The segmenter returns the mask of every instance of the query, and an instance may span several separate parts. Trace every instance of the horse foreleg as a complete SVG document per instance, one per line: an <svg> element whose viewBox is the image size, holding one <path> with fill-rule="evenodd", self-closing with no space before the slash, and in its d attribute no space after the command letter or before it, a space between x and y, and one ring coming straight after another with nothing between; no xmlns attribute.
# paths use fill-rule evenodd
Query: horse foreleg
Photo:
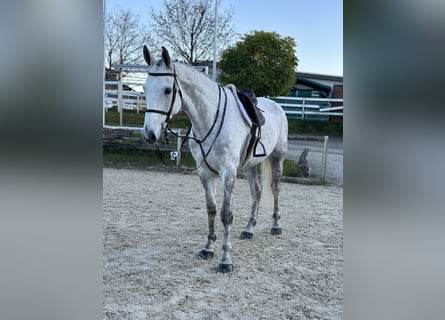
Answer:
<svg viewBox="0 0 445 320"><path fill-rule="evenodd" d="M251 239L253 235L253 231L256 224L256 218L258 214L259 204L261 196L261 185L258 172L256 167L245 168L245 172L250 188L252 200L252 203L249 220L246 226L242 232L240 238L243 239Z"/></svg>
<svg viewBox="0 0 445 320"><path fill-rule="evenodd" d="M271 235L278 235L282 234L282 229L279 220L281 216L279 208L279 195L281 187L281 179L283 168L284 157L271 158L272 176L272 191L274 199L273 223L271 230Z"/></svg>
<svg viewBox="0 0 445 320"><path fill-rule="evenodd" d="M224 195L223 204L221 211L221 218L224 228L224 234L222 258L218 266L218 272L231 272L233 269L233 264L230 255L231 248L230 237L230 227L233 221L232 206L232 199L233 191L235 186L236 174L235 170L234 170L228 174L223 176L224 191Z"/></svg>
<svg viewBox="0 0 445 320"><path fill-rule="evenodd" d="M206 176L202 174L200 178L205 190L206 202L208 217L208 223L209 233L207 237L207 241L205 245L198 254L198 257L206 259L213 258L214 254L214 245L213 245L216 240L215 228L216 206L215 195L216 189L215 178L213 177Z"/></svg>

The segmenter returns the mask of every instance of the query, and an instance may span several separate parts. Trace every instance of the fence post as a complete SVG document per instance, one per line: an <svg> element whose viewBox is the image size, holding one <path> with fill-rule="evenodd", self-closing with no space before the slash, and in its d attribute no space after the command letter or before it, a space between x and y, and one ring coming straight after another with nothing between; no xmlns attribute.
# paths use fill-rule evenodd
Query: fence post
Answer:
<svg viewBox="0 0 445 320"><path fill-rule="evenodd" d="M139 106L140 102L140 98L139 94L135 97L137 97L137 101L136 104L137 114L139 114L139 110L140 104Z"/></svg>
<svg viewBox="0 0 445 320"><path fill-rule="evenodd" d="M322 181L324 182L326 178L326 174L327 158L327 150L328 136L324 136L323 152L322 165Z"/></svg>
<svg viewBox="0 0 445 320"><path fill-rule="evenodd" d="M302 104L302 108L301 119L304 120L305 106L306 99L304 97L302 101L303 102Z"/></svg>
<svg viewBox="0 0 445 320"><path fill-rule="evenodd" d="M119 120L120 126L123 126L123 103L123 93L122 74L122 69L119 70L118 90L118 104L119 116Z"/></svg>
<svg viewBox="0 0 445 320"><path fill-rule="evenodd" d="M182 137L181 134L182 130L180 129L178 129L177 136L177 152L176 165L178 168L180 164L181 154Z"/></svg>

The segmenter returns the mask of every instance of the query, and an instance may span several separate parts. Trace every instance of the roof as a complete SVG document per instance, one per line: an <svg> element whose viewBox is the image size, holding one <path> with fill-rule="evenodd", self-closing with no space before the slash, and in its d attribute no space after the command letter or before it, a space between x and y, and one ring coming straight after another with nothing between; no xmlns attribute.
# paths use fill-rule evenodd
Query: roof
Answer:
<svg viewBox="0 0 445 320"><path fill-rule="evenodd" d="M293 90L306 90L310 89L319 91L321 92L323 97L327 97L331 96L332 92L332 87L328 85L309 79L300 76L296 76L296 82L293 87Z"/></svg>
<svg viewBox="0 0 445 320"><path fill-rule="evenodd" d="M328 94L332 89L332 87L328 85L300 76L297 75L296 83L301 83L310 87L322 91L326 91Z"/></svg>
<svg viewBox="0 0 445 320"><path fill-rule="evenodd" d="M304 72L296 72L296 76L299 77L307 78L313 80L323 80L339 82L343 82L343 76L329 75L312 73Z"/></svg>

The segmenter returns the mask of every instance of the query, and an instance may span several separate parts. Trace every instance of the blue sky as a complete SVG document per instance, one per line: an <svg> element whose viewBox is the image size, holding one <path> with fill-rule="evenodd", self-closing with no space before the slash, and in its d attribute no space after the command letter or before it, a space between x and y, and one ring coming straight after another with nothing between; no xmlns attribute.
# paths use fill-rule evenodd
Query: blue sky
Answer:
<svg viewBox="0 0 445 320"><path fill-rule="evenodd" d="M220 0L220 11L232 6L234 10L233 22L236 32L243 34L253 30L275 31L282 36L292 36L297 42L296 52L299 60L298 71L334 75L343 75L343 0L276 0L272 1L252 0ZM130 8L139 15L142 20L148 21L150 8L152 7L157 10L162 9L164 0L106 0L106 9L112 9L117 5L123 8Z"/></svg>

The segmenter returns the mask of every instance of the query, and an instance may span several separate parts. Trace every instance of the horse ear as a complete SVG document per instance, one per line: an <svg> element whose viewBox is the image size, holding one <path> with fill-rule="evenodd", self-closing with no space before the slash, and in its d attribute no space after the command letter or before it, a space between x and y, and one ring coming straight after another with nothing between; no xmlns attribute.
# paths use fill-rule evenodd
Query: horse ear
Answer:
<svg viewBox="0 0 445 320"><path fill-rule="evenodd" d="M171 61L170 56L167 49L166 48L162 46L162 58L167 67L171 67Z"/></svg>
<svg viewBox="0 0 445 320"><path fill-rule="evenodd" d="M151 59L151 55L146 45L144 45L143 50L143 55L146 62L149 66L154 62L152 58Z"/></svg>

